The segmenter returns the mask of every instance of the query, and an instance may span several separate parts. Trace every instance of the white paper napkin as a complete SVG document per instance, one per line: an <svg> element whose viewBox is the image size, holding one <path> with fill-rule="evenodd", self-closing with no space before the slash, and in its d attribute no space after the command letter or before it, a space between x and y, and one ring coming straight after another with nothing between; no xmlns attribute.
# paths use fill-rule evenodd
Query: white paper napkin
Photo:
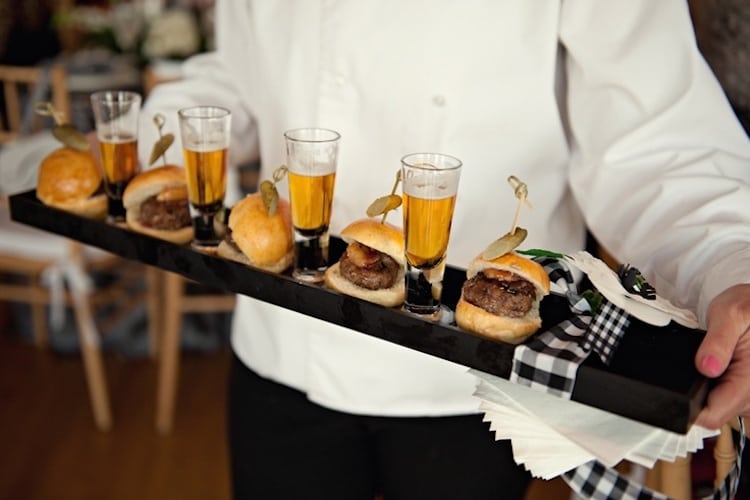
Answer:
<svg viewBox="0 0 750 500"><path fill-rule="evenodd" d="M686 435L677 434L575 402L517 385L504 379L475 370L469 372L477 377L478 383L474 394L480 401L479 406L497 439L510 439L515 460L536 477L551 479L595 458L608 467L625 460L651 468L658 459L672 461L677 457L683 457L701 448L706 437L716 436L718 432L694 425Z"/></svg>
<svg viewBox="0 0 750 500"><path fill-rule="evenodd" d="M618 275L604 262L585 251L579 251L567 256L566 262L574 266L588 276L595 288L611 302L618 307L644 322L657 326L666 326L671 320L689 328L699 328L699 323L696 315L691 311L677 307L667 300L657 294L653 300L643 298L625 290Z"/></svg>

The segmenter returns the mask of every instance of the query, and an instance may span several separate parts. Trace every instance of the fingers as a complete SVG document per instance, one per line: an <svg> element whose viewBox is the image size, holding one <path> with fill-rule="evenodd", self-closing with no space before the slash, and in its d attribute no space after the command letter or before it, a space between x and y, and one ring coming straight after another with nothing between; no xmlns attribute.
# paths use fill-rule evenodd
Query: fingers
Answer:
<svg viewBox="0 0 750 500"><path fill-rule="evenodd" d="M726 369L730 361L739 336L739 334L725 321L717 321L712 323L695 356L695 365L699 372L708 377L715 378L721 375Z"/></svg>
<svg viewBox="0 0 750 500"><path fill-rule="evenodd" d="M714 388L709 395L707 404L701 411L696 420L696 424L709 429L717 429L735 417L742 413L739 402L741 398L737 384L727 383L722 383Z"/></svg>
<svg viewBox="0 0 750 500"><path fill-rule="evenodd" d="M706 335L695 356L695 366L703 375L714 378L724 373L731 360L739 339L747 330L750 325L750 285L739 285L728 289L713 300L707 312L707 321L708 327Z"/></svg>
<svg viewBox="0 0 750 500"><path fill-rule="evenodd" d="M715 429L737 416L750 417L750 333L742 336L736 345L733 355L731 364L708 396L706 405L698 416L696 423L705 427Z"/></svg>
<svg viewBox="0 0 750 500"><path fill-rule="evenodd" d="M704 375L712 378L721 377L708 396L706 405L697 418L696 423L708 428L716 429L738 415L750 416L750 285L738 285L723 292L713 300L707 313L708 330L695 356L696 368Z"/></svg>

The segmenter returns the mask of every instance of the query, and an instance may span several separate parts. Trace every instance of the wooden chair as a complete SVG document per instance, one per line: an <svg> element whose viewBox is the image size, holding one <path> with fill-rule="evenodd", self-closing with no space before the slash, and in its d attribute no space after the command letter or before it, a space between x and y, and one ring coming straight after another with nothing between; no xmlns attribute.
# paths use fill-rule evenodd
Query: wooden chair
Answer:
<svg viewBox="0 0 750 500"><path fill-rule="evenodd" d="M142 278L135 264L129 265L118 257L65 238L11 221L3 187L0 185L0 300L30 304L34 342L40 347L45 347L48 341L47 326L47 307L72 307L76 322L94 419L98 429L108 430L113 424L98 331L108 329L132 309L142 298L137 289L137 281ZM0 143L10 147L10 143L41 127L41 122L24 128L23 111L34 104L30 100L51 100L57 110L70 117L70 104L65 67L56 63L48 68L0 66L0 78L4 97L5 125L0 131ZM67 286L57 289L61 299L59 303L52 289L43 282L43 275L66 276L70 278L78 272L78 278L107 277L107 286L96 285L89 294L85 287ZM96 314L104 304L108 306L108 313L103 319Z"/></svg>
<svg viewBox="0 0 750 500"><path fill-rule="evenodd" d="M4 111L0 117L0 146L8 144L24 135L38 131L42 126L38 117L29 123L24 123L24 110L29 108L23 105L23 99L31 99L38 85L48 81L49 92L44 92L44 96L48 95L56 109L70 117L70 102L68 94L65 68L56 63L46 70L40 67L28 67L0 65L0 81L2 85ZM15 256L21 253L21 249L0 255L0 270L7 273L11 270L16 270L20 273L36 277L31 281L39 286L23 292L18 288L4 283L0 288L0 300L8 300L27 296L32 308L32 320L35 343L41 347L46 346L47 338L45 306L48 300L47 288L41 286L39 277L48 263L34 259L26 259ZM7 227L10 222L6 196L3 192L3 186L0 186L0 220ZM33 230L28 230L29 234L44 234ZM4 227L3 231L7 233L11 228Z"/></svg>
<svg viewBox="0 0 750 500"><path fill-rule="evenodd" d="M692 457L689 455L683 458L679 458L673 462L661 461L657 462L653 469L647 473L645 485L651 488L677 500L690 500L694 498L693 491L693 480L691 472L691 465ZM718 488L734 465L736 454L732 437L733 425L725 424L715 442L713 450L713 456L715 464L714 488Z"/></svg>
<svg viewBox="0 0 750 500"><path fill-rule="evenodd" d="M150 268L148 282L149 296L154 297L154 290L158 290L155 298L150 299L158 302L160 314L149 319L158 325L160 336L154 339L159 342L152 348L157 354L159 362L155 424L158 431L163 434L170 433L173 427L179 377L180 343L184 314L197 313L233 312L236 301L235 295L219 291L211 292L202 291L195 294L189 294L188 289L190 282L178 274Z"/></svg>
<svg viewBox="0 0 750 500"><path fill-rule="evenodd" d="M2 124L0 124L0 144L8 143L22 135L40 130L42 126L40 118L35 116L27 130L23 130L24 122L23 97L32 98L36 89L46 83L51 90L50 94L51 100L57 110L69 117L71 109L67 85L67 72L62 64L53 64L48 68L40 67L0 66L0 79L2 83L5 111Z"/></svg>
<svg viewBox="0 0 750 500"><path fill-rule="evenodd" d="M193 313L212 313L233 312L236 301L235 295L215 290L201 290L189 293L192 283L180 275L149 266L147 273L148 302L155 305L150 309L157 311L149 316L149 322L159 334L150 336L150 350L158 360L158 376L156 402L155 427L161 433L166 434L171 432L174 422L179 378L179 366L183 315ZM144 70L143 77L144 94L148 95L153 88L160 84L178 80L177 76L171 75L165 78L149 67Z"/></svg>

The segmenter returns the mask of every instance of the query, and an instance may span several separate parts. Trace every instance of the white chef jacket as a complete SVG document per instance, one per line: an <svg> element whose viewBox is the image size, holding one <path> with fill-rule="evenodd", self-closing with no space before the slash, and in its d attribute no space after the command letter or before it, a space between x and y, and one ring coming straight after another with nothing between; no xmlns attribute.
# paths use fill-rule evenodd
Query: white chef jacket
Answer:
<svg viewBox="0 0 750 500"><path fill-rule="evenodd" d="M750 281L750 146L715 79L697 51L686 2L678 0L447 0L442 2L399 0L340 0L274 1L229 0L217 2L217 52L197 56L185 64L183 81L158 87L146 104L140 142L144 159L156 129L149 122L156 111L168 114L170 129L177 131L176 110L187 105L216 104L232 110L232 163L261 156L263 179L286 160L282 132L292 128L317 126L338 130L342 135L332 218L332 234L362 216L371 201L390 191L402 155L414 152L444 152L463 160L447 262L462 268L490 242L510 228L517 201L505 179L514 174L527 183L533 209L522 211L519 223L530 232L522 247L571 251L582 247L586 223L616 257L639 267L660 293L703 314L709 300L731 284ZM232 346L239 358L256 372L307 393L309 399L327 407L362 414L410 416L459 414L477 411L473 379L462 366L242 296L233 319ZM171 149L172 161L181 162L179 143ZM399 223L400 213L389 216Z"/></svg>

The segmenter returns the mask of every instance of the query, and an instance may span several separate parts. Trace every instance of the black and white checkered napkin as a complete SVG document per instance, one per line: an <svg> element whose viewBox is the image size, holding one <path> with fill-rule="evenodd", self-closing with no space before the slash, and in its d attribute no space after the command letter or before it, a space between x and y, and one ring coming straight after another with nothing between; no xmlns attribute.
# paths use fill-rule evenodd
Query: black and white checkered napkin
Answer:
<svg viewBox="0 0 750 500"><path fill-rule="evenodd" d="M559 289L565 290L574 314L571 318L551 327L515 348L510 381L566 399L570 399L575 382L578 367L593 351L607 365L630 322L628 313L604 298L597 311L592 315L587 302L578 295L572 275L564 263L556 259L544 257L534 259L543 266ZM630 480L595 459L563 474L563 478L575 492L585 498L606 500L613 499L668 499L665 495L652 491L637 483ZM740 432L736 433L735 445L737 456L734 466L720 487L708 498L716 500L731 499L738 488L741 466L741 457L745 442L744 428L740 419Z"/></svg>
<svg viewBox="0 0 750 500"><path fill-rule="evenodd" d="M587 358L589 353L583 349L583 342L591 318L584 316L574 316L570 319L566 320L535 336L530 341L515 347L510 381L522 385L538 390L544 391L556 396L570 399L575 381L578 368L583 361Z"/></svg>
<svg viewBox="0 0 750 500"><path fill-rule="evenodd" d="M606 365L608 364L618 345L626 329L630 323L629 314L624 311L607 300L604 300L596 313L590 323L589 328L584 337L582 346L584 351L589 352L594 351Z"/></svg>
<svg viewBox="0 0 750 500"><path fill-rule="evenodd" d="M573 491L585 498L590 498L598 500L618 500L622 499L655 500L669 499L666 495L656 492L626 478L613 469L606 467L595 459L561 475ZM738 418L739 430L733 432L733 439L737 458L732 468L720 485L711 495L706 496L702 500L725 500L733 498L737 491L739 485L741 469L741 458L745 444L745 432L742 418Z"/></svg>
<svg viewBox="0 0 750 500"><path fill-rule="evenodd" d="M668 500L667 496L653 491L639 484L635 484L614 470L605 466L596 460L592 460L566 473L562 476L571 489L583 497L604 500L636 499L641 500Z"/></svg>
<svg viewBox="0 0 750 500"><path fill-rule="evenodd" d="M558 289L565 290L573 313L572 317L536 335L529 341L516 347L510 379L514 383L545 391L556 396L569 399L572 393L578 367L594 351L604 363L608 363L629 323L629 314L604 298L596 313L592 316L587 302L578 295L573 277L566 265L559 260L545 257L534 259L548 271L551 281L555 283Z"/></svg>

